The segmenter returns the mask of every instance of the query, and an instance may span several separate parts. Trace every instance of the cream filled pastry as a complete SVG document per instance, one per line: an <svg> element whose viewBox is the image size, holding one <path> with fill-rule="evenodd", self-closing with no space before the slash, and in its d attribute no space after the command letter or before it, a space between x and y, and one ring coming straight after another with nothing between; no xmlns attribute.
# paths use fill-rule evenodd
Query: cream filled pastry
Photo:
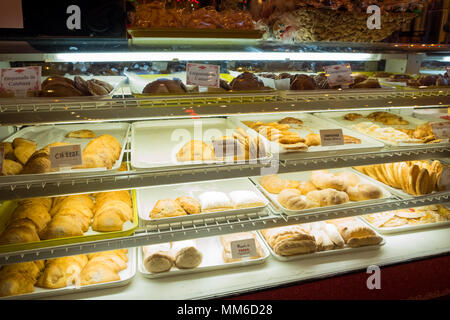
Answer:
<svg viewBox="0 0 450 320"><path fill-rule="evenodd" d="M266 204L265 203L257 194L252 191L244 190L238 190L228 193L229 197L234 205L236 209L244 208L257 207L263 206Z"/></svg>
<svg viewBox="0 0 450 320"><path fill-rule="evenodd" d="M233 209L233 204L225 193L221 192L213 191L209 191L201 194L198 197L201 204L202 212L208 212L223 211Z"/></svg>

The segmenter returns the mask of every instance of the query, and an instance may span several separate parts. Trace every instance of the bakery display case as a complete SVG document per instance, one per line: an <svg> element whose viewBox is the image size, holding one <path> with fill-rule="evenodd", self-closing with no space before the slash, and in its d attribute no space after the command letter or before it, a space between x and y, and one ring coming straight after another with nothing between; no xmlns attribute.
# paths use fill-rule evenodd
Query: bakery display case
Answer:
<svg viewBox="0 0 450 320"><path fill-rule="evenodd" d="M361 15L345 5L341 11L333 11L333 21L339 24L338 35L330 35L331 26L308 28L308 23L329 14L330 8L311 9L307 0L294 13L267 14L267 9L255 12L238 5L213 8L195 3L190 10L172 2L136 1L129 13L128 38L102 39L57 38L26 41L0 41L0 65L3 70L22 70L38 66L40 71L39 89L12 90L0 85L0 297L16 299L203 299L233 296L363 270L371 265L386 266L449 254L449 168L450 46L444 43L430 44L379 41L399 34L401 28L417 18L411 13L421 1L413 1L404 13L396 5L386 7L383 19L390 27L353 43L363 33L359 22L350 33L345 27L352 15ZM78 163L55 164L57 149L77 146ZM235 245L241 241L249 243L251 254L237 258ZM64 274L60 282L54 282L53 273Z"/></svg>

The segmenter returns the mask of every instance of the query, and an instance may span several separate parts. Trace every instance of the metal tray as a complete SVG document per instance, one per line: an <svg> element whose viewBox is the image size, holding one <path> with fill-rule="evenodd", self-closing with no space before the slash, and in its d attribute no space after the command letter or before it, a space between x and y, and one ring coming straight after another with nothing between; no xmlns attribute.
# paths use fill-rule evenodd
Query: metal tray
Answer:
<svg viewBox="0 0 450 320"><path fill-rule="evenodd" d="M190 222L194 223L198 220L217 218L229 219L235 217L243 215L263 215L266 211L268 215L267 207L268 201L264 195L260 192L248 178L237 178L239 179L221 180L191 183L187 184L177 184L166 186L159 186L144 188L140 188L136 190L136 195L139 218L144 225L159 225ZM181 196L189 196L198 199L198 195L207 191L219 191L227 193L237 190L245 190L252 191L262 199L264 206L215 212L211 212L189 215L156 219L150 219L149 214L158 200L168 198L175 199Z"/></svg>
<svg viewBox="0 0 450 320"><path fill-rule="evenodd" d="M127 269L123 270L119 272L120 280L109 282L97 284L88 285L84 286L79 286L73 285L62 288L56 289L49 289L37 287L34 288L34 292L30 293L12 296L5 297L1 297L0 300L11 300L22 299L20 300L36 299L54 296L59 296L67 294L84 292L102 289L105 289L123 286L129 284L132 280L136 274L136 252L137 248L129 248L127 255L128 256Z"/></svg>
<svg viewBox="0 0 450 320"><path fill-rule="evenodd" d="M226 263L223 261L222 254L222 247L219 236L202 238L196 239L197 248L203 255L202 263L196 268L190 269L179 269L174 266L169 271L160 273L152 273L146 270L143 264L143 255L141 247L138 248L138 267L139 271L144 277L152 279L157 278L168 277L205 272L209 271L226 269L240 267L250 266L264 263L270 255L265 243L256 232L256 239L259 243L264 254L263 257L256 259L243 258L241 261Z"/></svg>

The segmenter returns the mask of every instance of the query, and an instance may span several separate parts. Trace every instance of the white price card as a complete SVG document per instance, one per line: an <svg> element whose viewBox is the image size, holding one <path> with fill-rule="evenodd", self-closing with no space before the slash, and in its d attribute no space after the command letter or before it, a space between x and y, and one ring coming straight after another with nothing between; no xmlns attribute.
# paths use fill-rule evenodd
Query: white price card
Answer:
<svg viewBox="0 0 450 320"><path fill-rule="evenodd" d="M432 132L437 139L449 139L450 137L450 122L446 121L448 122L439 122L431 123Z"/></svg>
<svg viewBox="0 0 450 320"><path fill-rule="evenodd" d="M6 1L0 1L0 28L9 28L22 29L24 28L23 19L22 4L22 0L8 0Z"/></svg>
<svg viewBox="0 0 450 320"><path fill-rule="evenodd" d="M23 91L25 92L29 90L34 91L39 91L41 88L41 66L29 66L31 67L15 68L2 68L0 72L0 89L3 89L5 91L10 91L17 92Z"/></svg>
<svg viewBox="0 0 450 320"><path fill-rule="evenodd" d="M3 165L4 157L5 150L4 146L0 146L0 173L1 173L3 169Z"/></svg>
<svg viewBox="0 0 450 320"><path fill-rule="evenodd" d="M66 167L70 167L82 164L82 155L81 148L80 144L74 144L72 145L66 145L60 146L50 147L50 155L51 167L54 168Z"/></svg>
<svg viewBox="0 0 450 320"><path fill-rule="evenodd" d="M189 85L195 85L209 87L213 87L220 88L220 65L203 64L187 63L186 70L186 83Z"/></svg>
<svg viewBox="0 0 450 320"><path fill-rule="evenodd" d="M327 129L325 130L320 130L321 144L321 146L325 147L328 146L332 146L343 145L344 143L344 137L342 129Z"/></svg>
<svg viewBox="0 0 450 320"><path fill-rule="evenodd" d="M348 64L340 64L342 65L337 65L325 66L324 68L328 83L331 87L342 85L343 86L347 86L351 84L353 84L354 81L351 75L352 73L351 66Z"/></svg>
<svg viewBox="0 0 450 320"><path fill-rule="evenodd" d="M253 238L248 238L250 239L237 240L230 243L232 259L236 259L248 257L257 256L257 252L255 239Z"/></svg>

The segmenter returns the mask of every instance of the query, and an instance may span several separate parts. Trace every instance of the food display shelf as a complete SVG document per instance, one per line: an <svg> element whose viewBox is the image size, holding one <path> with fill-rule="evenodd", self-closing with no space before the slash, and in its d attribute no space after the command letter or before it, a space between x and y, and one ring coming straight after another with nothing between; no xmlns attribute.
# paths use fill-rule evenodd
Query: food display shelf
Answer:
<svg viewBox="0 0 450 320"><path fill-rule="evenodd" d="M199 94L188 96L166 96L139 98L126 97L123 92L128 92L124 87L121 96L113 99L94 101L81 101L74 99L31 99L20 100L0 99L0 125L50 124L101 121L125 121L149 119L158 119L170 117L203 116L221 116L229 114L264 112L282 112L380 108L403 107L445 106L450 105L450 88L443 88L433 89L418 89L408 88L408 90L382 89L328 90L308 90L296 92L250 93L206 94Z"/></svg>
<svg viewBox="0 0 450 320"><path fill-rule="evenodd" d="M62 256L132 247L183 240L256 230L295 224L368 214L378 212L450 202L450 190L406 199L392 198L376 204L358 204L350 208L340 209L329 209L323 207L307 214L301 214L289 216L278 214L273 209L271 215L263 214L247 215L243 217L217 218L200 218L191 224L183 224L177 223L142 227L136 230L132 236L124 237L117 239L103 240L28 250L0 254L0 265Z"/></svg>
<svg viewBox="0 0 450 320"><path fill-rule="evenodd" d="M450 157L450 145L435 146L432 144L421 147L414 147L398 149L392 149L370 152L357 151L340 155L317 156L299 153L298 159L280 160L273 160L269 162L236 164L218 164L200 165L187 168L152 168L135 170L110 172L106 171L79 173L59 173L9 176L0 177L0 201L6 200L83 193L91 192L116 190L202 181L228 179L255 176L263 174L269 174L275 170L280 173L338 168L393 162L445 158ZM124 156L129 160L129 148Z"/></svg>

